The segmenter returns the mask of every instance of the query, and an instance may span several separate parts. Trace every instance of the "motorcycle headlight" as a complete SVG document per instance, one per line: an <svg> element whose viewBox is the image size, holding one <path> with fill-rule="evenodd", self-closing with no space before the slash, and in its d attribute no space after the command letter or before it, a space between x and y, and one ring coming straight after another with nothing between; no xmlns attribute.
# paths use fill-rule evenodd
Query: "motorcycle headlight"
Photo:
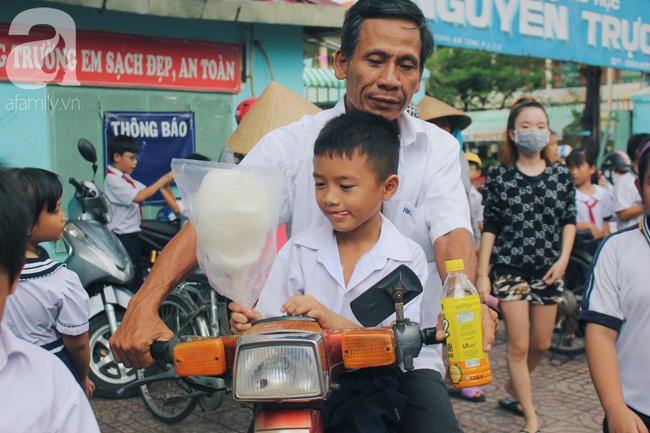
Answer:
<svg viewBox="0 0 650 433"><path fill-rule="evenodd" d="M235 366L233 392L235 400L255 401L264 400L302 400L321 397L327 395L328 378L322 367L322 359L319 350L324 350L323 338L318 334L272 334L270 335L245 335L240 337L235 358Z"/></svg>
<svg viewBox="0 0 650 433"><path fill-rule="evenodd" d="M63 231L67 233L71 236L81 241L85 241L86 237L83 231L78 228L74 223L68 222L64 227Z"/></svg>

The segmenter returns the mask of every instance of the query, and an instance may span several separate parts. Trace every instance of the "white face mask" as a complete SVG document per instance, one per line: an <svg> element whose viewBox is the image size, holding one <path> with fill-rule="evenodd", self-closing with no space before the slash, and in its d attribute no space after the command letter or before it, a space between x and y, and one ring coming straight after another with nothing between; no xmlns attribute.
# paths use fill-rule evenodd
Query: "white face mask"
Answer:
<svg viewBox="0 0 650 433"><path fill-rule="evenodd" d="M514 130L515 140L515 144L520 151L529 156L531 156L543 150L549 142L550 138L550 130L531 129L529 130Z"/></svg>

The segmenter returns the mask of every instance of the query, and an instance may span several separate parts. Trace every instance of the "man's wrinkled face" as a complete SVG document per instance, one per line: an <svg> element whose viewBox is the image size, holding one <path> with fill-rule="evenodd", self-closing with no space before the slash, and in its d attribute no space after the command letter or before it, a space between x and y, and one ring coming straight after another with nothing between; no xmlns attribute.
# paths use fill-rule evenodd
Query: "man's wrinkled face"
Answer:
<svg viewBox="0 0 650 433"><path fill-rule="evenodd" d="M414 93L419 90L421 77L420 64L420 55L421 45L420 32L412 22L399 19L373 18L364 20L357 45L352 58L348 59L340 49L336 52L335 67L337 78L347 80L345 102L347 111L360 110L380 115L390 120L399 116L409 103Z"/></svg>

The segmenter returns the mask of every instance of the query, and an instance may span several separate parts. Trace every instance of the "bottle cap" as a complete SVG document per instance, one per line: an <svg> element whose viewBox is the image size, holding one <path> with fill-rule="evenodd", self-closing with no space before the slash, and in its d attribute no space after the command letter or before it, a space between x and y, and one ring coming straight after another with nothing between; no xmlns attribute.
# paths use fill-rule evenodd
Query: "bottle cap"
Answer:
<svg viewBox="0 0 650 433"><path fill-rule="evenodd" d="M454 272L461 271L465 269L464 262L462 259L461 259L446 261L445 266L447 272Z"/></svg>

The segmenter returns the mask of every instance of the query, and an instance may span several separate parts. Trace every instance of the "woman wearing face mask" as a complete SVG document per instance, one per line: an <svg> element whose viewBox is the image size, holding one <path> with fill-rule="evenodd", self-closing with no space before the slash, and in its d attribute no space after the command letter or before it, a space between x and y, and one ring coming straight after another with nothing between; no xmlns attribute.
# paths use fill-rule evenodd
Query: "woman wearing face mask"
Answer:
<svg viewBox="0 0 650 433"><path fill-rule="evenodd" d="M563 278L576 232L575 185L566 166L554 162L548 154L549 132L547 115L542 105L532 100L520 104L510 112L506 133L506 140L501 152L501 163L489 172L484 186L484 228L481 241L477 288L483 300L491 292L500 299L500 307L506 321L508 370L510 377L504 388L514 398L499 400L501 406L525 418L525 425L521 431L533 433L539 431L539 422L533 403L530 374L539 363L550 346L558 304L562 301Z"/></svg>

